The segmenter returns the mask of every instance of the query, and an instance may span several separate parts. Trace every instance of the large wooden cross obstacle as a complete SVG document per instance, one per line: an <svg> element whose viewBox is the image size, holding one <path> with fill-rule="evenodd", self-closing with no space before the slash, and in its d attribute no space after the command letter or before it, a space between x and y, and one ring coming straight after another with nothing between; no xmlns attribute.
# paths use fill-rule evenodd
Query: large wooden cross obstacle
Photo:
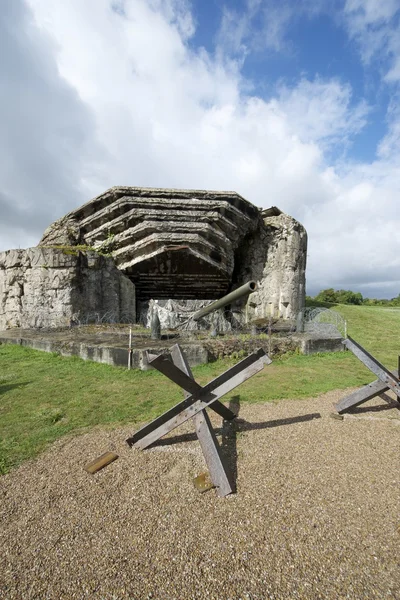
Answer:
<svg viewBox="0 0 400 600"><path fill-rule="evenodd" d="M187 361L180 347L177 343L166 353L158 355L147 354L148 363L183 389L185 399L139 430L126 442L130 445L142 449L146 448L174 429L188 420L193 419L196 431L209 472L211 480L216 489L219 496L225 496L233 492L233 485L225 464L215 433L212 428L206 409L210 408L227 420L233 420L237 415L219 401L223 396L254 375L272 362L261 348L235 365L204 386L199 385L194 379Z"/></svg>
<svg viewBox="0 0 400 600"><path fill-rule="evenodd" d="M392 402L392 399L386 396L385 392L390 389L396 394L400 409L400 382L399 378L400 364L400 356L399 359L399 369L396 371L390 371L387 369L358 343L349 336L343 343L364 365L379 378L375 381L357 390L336 404L335 408L339 414L345 413L376 396L379 396L386 401Z"/></svg>

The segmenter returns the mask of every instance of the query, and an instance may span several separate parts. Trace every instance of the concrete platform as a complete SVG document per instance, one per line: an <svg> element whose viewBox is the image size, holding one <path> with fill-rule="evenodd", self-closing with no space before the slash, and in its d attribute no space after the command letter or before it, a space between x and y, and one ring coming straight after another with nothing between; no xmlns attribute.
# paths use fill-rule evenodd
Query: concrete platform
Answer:
<svg viewBox="0 0 400 600"><path fill-rule="evenodd" d="M313 354L319 352L335 352L344 350L341 337L321 337L316 334L306 333L282 337L273 337L271 346L268 338L264 335L248 336L248 340L241 335L218 336L214 339L207 336L198 339L194 336L172 332L165 333L160 340L151 340L148 330L133 326L132 343L132 368L147 369L146 351L156 354L166 351L173 343L180 343L192 367L209 362L221 355L226 356L243 351L247 354L261 347L273 357L288 351L294 351L298 348L302 354ZM38 350L58 353L64 356L77 356L83 359L123 367L128 366L129 327L114 325L88 325L63 329L48 330L15 328L0 332L0 343L16 344Z"/></svg>

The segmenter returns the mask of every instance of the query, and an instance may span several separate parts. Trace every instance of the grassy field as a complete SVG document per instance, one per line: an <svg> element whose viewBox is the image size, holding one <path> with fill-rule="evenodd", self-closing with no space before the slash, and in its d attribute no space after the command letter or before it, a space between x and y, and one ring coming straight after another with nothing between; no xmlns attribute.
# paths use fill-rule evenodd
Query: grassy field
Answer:
<svg viewBox="0 0 400 600"><path fill-rule="evenodd" d="M122 423L132 423L132 431L137 423L150 419L182 398L179 389L155 371L132 371L36 351L13 345L0 345L0 473L4 473L24 460L36 455L50 443L68 433L77 433L94 426L115 426ZM350 352L309 356L294 355L282 357L239 388L235 395L239 394L241 402L263 402L289 398L298 399L317 395L333 389L342 389L370 382L374 377ZM348 322L348 333L390 368L395 368L400 350L400 309L390 308L336 305L331 308L339 311ZM195 377L201 384L211 379L227 368L231 364L225 360L193 369Z"/></svg>
<svg viewBox="0 0 400 600"><path fill-rule="evenodd" d="M367 348L366 349L387 366L393 368L397 368L398 355L400 354L400 308L364 306L336 305L331 308L341 313L348 323L348 334Z"/></svg>

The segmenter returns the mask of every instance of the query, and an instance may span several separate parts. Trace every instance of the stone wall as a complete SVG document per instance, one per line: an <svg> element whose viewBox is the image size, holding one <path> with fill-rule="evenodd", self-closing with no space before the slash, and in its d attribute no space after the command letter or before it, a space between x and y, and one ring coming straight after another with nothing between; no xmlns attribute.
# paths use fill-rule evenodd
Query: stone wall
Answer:
<svg viewBox="0 0 400 600"><path fill-rule="evenodd" d="M93 251L82 252L76 249L61 249L37 247L24 250L11 250L0 253L0 330L16 327L27 328L61 327L92 318L97 314L101 318L107 314L118 322L127 318L135 321L135 286L123 273L116 268L112 259L100 255Z"/></svg>
<svg viewBox="0 0 400 600"><path fill-rule="evenodd" d="M274 319L295 320L299 312L304 308L305 296L305 276L307 249L307 236L306 231L302 225L290 216L282 212L275 206L262 212L264 226L249 236L242 245L241 254L237 258L237 262L240 267L237 274L238 285L245 281L253 279L258 283L258 290L248 297L246 309L247 321L272 317Z"/></svg>
<svg viewBox="0 0 400 600"><path fill-rule="evenodd" d="M307 251L307 235L303 225L282 212L278 217L269 217L264 219L267 230L271 223L278 222L280 226L280 231L270 243L269 251L263 272L263 281L259 293L261 308L268 306L267 312L278 318L289 319L296 319L298 312L304 309L305 303L305 275Z"/></svg>

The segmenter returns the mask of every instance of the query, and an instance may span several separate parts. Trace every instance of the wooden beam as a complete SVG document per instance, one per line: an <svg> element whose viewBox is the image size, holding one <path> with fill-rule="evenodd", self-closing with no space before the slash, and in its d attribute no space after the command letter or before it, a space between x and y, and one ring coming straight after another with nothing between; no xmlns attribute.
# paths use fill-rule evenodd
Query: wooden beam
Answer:
<svg viewBox="0 0 400 600"><path fill-rule="evenodd" d="M117 459L118 459L118 455L113 452L106 452L97 458L92 462L85 466L85 469L88 473L93 474L106 466Z"/></svg>
<svg viewBox="0 0 400 600"><path fill-rule="evenodd" d="M170 352L173 363L177 367L182 371L190 378L194 380L192 371L188 362L179 344L175 344L170 348Z"/></svg>
<svg viewBox="0 0 400 600"><path fill-rule="evenodd" d="M387 403L391 405L393 405L395 401L395 400L384 392L380 394L379 393L379 397ZM400 403L398 400L397 404L399 409L400 409Z"/></svg>
<svg viewBox="0 0 400 600"><path fill-rule="evenodd" d="M217 490L218 496L223 497L233 492L233 488L230 482L226 468L215 433L212 427L208 416L206 410L202 410L193 417L194 422L198 439L210 474L211 480ZM193 377L190 367L179 345L175 344L170 350L173 363L190 377Z"/></svg>
<svg viewBox="0 0 400 600"><path fill-rule="evenodd" d="M199 412L207 407L264 368L264 366L272 362L261 348L258 351L250 355L233 367L226 371L202 388L201 398L191 395L183 401L179 403L149 424L144 426L130 438L126 441L130 444L143 449L153 443L158 439L197 414Z"/></svg>
<svg viewBox="0 0 400 600"><path fill-rule="evenodd" d="M203 410L195 415L194 420L196 431L209 472L213 483L216 487L218 496L223 497L233 493L233 488L228 475L227 469L220 447L206 410Z"/></svg>
<svg viewBox="0 0 400 600"><path fill-rule="evenodd" d="M180 347L179 344L176 344L170 348L170 353L173 363L181 369L184 373L188 375L193 379L193 375L185 356ZM219 401L217 400L209 407L213 410L220 415L223 419L228 420L232 420L237 417L232 411ZM190 393L186 392L185 398L189 398Z"/></svg>
<svg viewBox="0 0 400 600"><path fill-rule="evenodd" d="M363 364L377 376L379 380L383 382L389 388L400 398L400 380L395 376L378 361L359 344L349 336L344 342L345 346L355 354Z"/></svg>
<svg viewBox="0 0 400 600"><path fill-rule="evenodd" d="M148 364L155 368L184 390L196 397L200 396L203 390L201 386L192 378L190 377L169 359L168 354L160 354L151 359L148 355Z"/></svg>
<svg viewBox="0 0 400 600"><path fill-rule="evenodd" d="M338 402L335 406L335 408L339 414L344 413L357 406L385 392L390 388L379 379L355 391ZM397 378L398 374L398 371L394 371L390 374Z"/></svg>

